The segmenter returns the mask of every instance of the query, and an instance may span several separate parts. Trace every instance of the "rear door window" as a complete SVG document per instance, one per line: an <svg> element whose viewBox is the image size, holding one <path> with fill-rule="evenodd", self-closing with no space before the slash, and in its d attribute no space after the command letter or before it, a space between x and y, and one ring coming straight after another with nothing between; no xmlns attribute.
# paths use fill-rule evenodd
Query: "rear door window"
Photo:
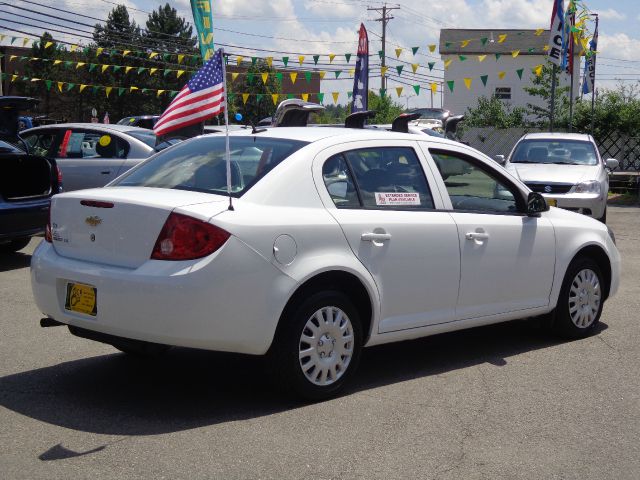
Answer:
<svg viewBox="0 0 640 480"><path fill-rule="evenodd" d="M112 134L105 132L74 130L69 129L65 131L62 142L59 149L58 157L63 158L77 158L90 159L94 158L111 159L122 159L126 158L129 148L128 143L122 139Z"/></svg>
<svg viewBox="0 0 640 480"><path fill-rule="evenodd" d="M37 156L54 156L55 154L58 142L58 133L55 131L36 131L38 132L26 133L21 135L24 141L28 144L30 153Z"/></svg>
<svg viewBox="0 0 640 480"><path fill-rule="evenodd" d="M328 159L323 166L323 178L328 191L337 208L401 209L405 210L424 209L433 209L434 205L432 195L415 151L409 147L383 147L359 149L344 152Z"/></svg>

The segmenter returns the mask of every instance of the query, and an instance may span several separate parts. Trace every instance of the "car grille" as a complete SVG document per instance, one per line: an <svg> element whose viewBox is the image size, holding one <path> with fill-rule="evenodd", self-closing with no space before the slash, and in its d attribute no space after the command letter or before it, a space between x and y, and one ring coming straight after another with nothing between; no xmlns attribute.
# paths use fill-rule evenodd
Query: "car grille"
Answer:
<svg viewBox="0 0 640 480"><path fill-rule="evenodd" d="M573 186L573 184L562 184L540 183L525 183L533 192L553 194L563 194L569 192Z"/></svg>

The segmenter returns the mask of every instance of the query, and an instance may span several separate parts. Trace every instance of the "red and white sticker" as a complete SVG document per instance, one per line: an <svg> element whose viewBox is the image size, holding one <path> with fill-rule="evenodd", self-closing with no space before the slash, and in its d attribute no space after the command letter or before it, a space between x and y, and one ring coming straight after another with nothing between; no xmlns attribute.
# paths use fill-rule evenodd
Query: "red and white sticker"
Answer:
<svg viewBox="0 0 640 480"><path fill-rule="evenodd" d="M375 192L375 196L376 200L376 205L381 206L390 206L397 205L401 206L412 205L421 205L419 193L408 193L410 192L401 193Z"/></svg>

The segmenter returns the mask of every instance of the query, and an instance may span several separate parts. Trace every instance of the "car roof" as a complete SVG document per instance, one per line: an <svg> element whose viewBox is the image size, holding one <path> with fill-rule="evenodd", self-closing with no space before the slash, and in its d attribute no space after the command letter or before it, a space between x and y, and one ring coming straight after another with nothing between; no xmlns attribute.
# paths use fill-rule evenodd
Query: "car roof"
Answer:
<svg viewBox="0 0 640 480"><path fill-rule="evenodd" d="M127 125L92 123L59 123L61 124L44 125L25 130L20 134L38 130L56 128L78 128L96 130L109 130L124 133L132 131L138 131L142 133L148 133L153 131L151 130L139 127L135 127Z"/></svg>
<svg viewBox="0 0 640 480"><path fill-rule="evenodd" d="M336 138L340 137L340 141L377 140L410 140L414 141L418 139L416 135L411 133L404 133L388 131L380 128L371 128L359 129L339 127L280 127L266 128L258 133L253 134L251 129L243 130L229 131L229 136L242 136L253 135L271 138L276 138L296 140L312 143L331 138ZM419 140L459 146L459 143L448 139L424 135L419 138Z"/></svg>
<svg viewBox="0 0 640 480"><path fill-rule="evenodd" d="M540 132L538 133L530 133L523 136L522 139L559 140L572 140L591 141L591 136L587 134L576 133L558 132Z"/></svg>

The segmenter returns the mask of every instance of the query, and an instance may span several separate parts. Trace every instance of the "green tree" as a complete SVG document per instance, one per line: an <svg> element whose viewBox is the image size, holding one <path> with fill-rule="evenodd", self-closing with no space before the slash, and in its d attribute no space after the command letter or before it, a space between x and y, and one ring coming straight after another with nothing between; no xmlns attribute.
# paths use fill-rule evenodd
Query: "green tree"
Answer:
<svg viewBox="0 0 640 480"><path fill-rule="evenodd" d="M545 64L542 68L541 75L534 75L531 79L532 86L523 88L530 96L542 99L543 106L530 103L527 104L526 112L529 116L533 124L541 128L548 128L550 124L550 113L551 91L553 72L552 66ZM569 104L570 86L559 87L559 69L556 69L555 81L556 85L555 96L554 121L554 125L560 127L564 127L568 126L569 118Z"/></svg>
<svg viewBox="0 0 640 480"><path fill-rule="evenodd" d="M161 6L156 10L150 13L146 22L146 30L143 34L143 38L144 42L149 48L171 52L192 54L196 52L195 48L197 40L193 35L193 28L185 18L179 16L176 9L166 2L165 6Z"/></svg>
<svg viewBox="0 0 640 480"><path fill-rule="evenodd" d="M620 85L614 90L603 90L596 97L594 107L594 128L593 135L598 141L606 138L610 133L615 132L632 136L637 136L640 129L640 104L639 87L634 85L628 86ZM587 133L591 131L591 101L590 97L576 103L574 111L574 122L576 131Z"/></svg>
<svg viewBox="0 0 640 480"><path fill-rule="evenodd" d="M125 5L119 5L111 10L104 25L100 24L96 24L94 28L93 39L95 43L98 47L109 48L118 48L131 49L133 45L138 45L140 40L140 29L134 20L130 18L128 11Z"/></svg>
<svg viewBox="0 0 640 480"><path fill-rule="evenodd" d="M494 96L489 98L481 95L476 106L472 108L468 108L464 120L460 125L459 129L471 127L484 127L507 128L526 126L525 116L526 114L526 109L522 107L511 107L510 104L499 99Z"/></svg>
<svg viewBox="0 0 640 480"><path fill-rule="evenodd" d="M271 116L275 112L277 105L273 105L272 94L280 94L282 91L282 82L276 75L276 71L263 60L258 60L255 64L250 66L245 75L240 75L235 82L228 82L227 85L230 94L237 92L229 106L230 119L235 112L240 112L243 116L243 122L248 122L252 124L257 124L261 119ZM242 93L249 94L246 104L243 102ZM268 74L267 83L263 82L262 77L264 73Z"/></svg>
<svg viewBox="0 0 640 480"><path fill-rule="evenodd" d="M368 109L376 112L376 116L368 123L375 124L387 124L392 123L394 119L404 112L404 107L401 105L394 102L389 95L380 96L370 90L368 96Z"/></svg>

